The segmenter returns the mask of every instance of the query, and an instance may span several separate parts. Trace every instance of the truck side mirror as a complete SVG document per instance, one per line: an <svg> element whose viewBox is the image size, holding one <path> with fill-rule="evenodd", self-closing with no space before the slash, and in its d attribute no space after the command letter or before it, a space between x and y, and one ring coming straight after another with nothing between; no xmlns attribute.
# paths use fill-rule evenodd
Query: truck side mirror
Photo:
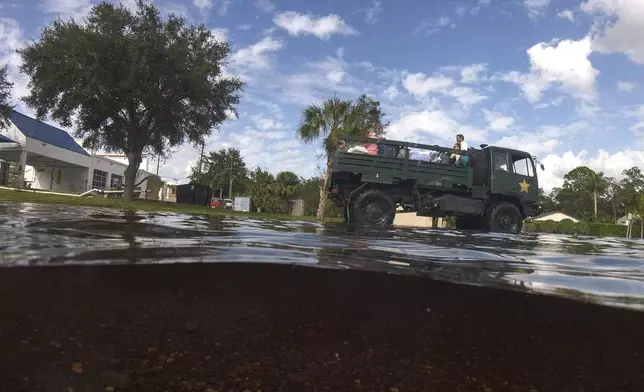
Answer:
<svg viewBox="0 0 644 392"><path fill-rule="evenodd" d="M544 170L545 172L545 167L543 163L541 163L540 166L543 172Z"/></svg>

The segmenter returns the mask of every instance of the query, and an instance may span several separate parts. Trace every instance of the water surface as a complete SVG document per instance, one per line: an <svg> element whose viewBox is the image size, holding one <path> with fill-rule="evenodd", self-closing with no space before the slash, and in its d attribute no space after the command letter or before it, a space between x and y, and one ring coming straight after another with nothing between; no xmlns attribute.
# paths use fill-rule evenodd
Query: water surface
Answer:
<svg viewBox="0 0 644 392"><path fill-rule="evenodd" d="M374 270L386 273L423 275L429 278L465 284L485 286L562 296L584 301L640 310L644 309L644 242L636 239L580 237L542 234L506 235L438 229L395 228L386 230L362 229L336 224L324 224L302 221L279 221L223 216L196 216L165 212L161 213L124 212L110 209L0 202L0 266L24 266L82 264L127 264L252 262L301 264L335 269Z"/></svg>

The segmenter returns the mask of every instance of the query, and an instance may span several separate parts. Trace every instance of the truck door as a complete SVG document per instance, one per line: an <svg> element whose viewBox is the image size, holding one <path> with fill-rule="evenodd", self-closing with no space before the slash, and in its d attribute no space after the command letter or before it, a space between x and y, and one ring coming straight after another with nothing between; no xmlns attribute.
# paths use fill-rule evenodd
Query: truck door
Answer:
<svg viewBox="0 0 644 392"><path fill-rule="evenodd" d="M536 187L535 172L531 158L525 155L521 155L513 154L509 151L497 150L492 150L491 163L491 189L493 193L517 197L521 203L530 202L536 202L538 190Z"/></svg>
<svg viewBox="0 0 644 392"><path fill-rule="evenodd" d="M512 175L510 172L510 156L507 151L499 150L491 150L490 185L492 193L505 195L513 192L511 179Z"/></svg>

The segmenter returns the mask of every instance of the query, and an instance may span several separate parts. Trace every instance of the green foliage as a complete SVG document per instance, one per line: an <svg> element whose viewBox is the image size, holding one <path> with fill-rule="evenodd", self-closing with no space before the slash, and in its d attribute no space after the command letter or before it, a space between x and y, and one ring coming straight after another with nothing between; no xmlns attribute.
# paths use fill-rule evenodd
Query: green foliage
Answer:
<svg viewBox="0 0 644 392"><path fill-rule="evenodd" d="M12 110L12 106L10 104L11 92L13 85L7 78L7 66L3 66L5 67L0 67L0 128L1 128L7 125Z"/></svg>
<svg viewBox="0 0 644 392"><path fill-rule="evenodd" d="M214 189L223 189L224 196L229 198L233 195L238 194L244 194L247 181L248 170L239 150L234 148L229 148L210 152L204 157L202 173L199 173L198 163L191 167L190 179L191 183L198 183L212 187ZM231 179L232 181L232 189L229 189Z"/></svg>
<svg viewBox="0 0 644 392"><path fill-rule="evenodd" d="M535 232L556 234L577 235L587 235L603 237L625 237L627 232L627 226L607 223L590 223L582 221L576 223L568 219L557 222L552 220L528 222L524 223L524 230L527 232ZM639 225L633 225L633 233L639 233Z"/></svg>
<svg viewBox="0 0 644 392"><path fill-rule="evenodd" d="M296 132L297 138L309 144L322 138L322 144L328 160L334 154L341 136L366 136L368 129L373 129L381 137L384 133L384 129L387 124L383 123L384 114L381 109L379 102L363 94L356 101L342 100L336 97L328 99L321 104L313 104L304 109L301 121ZM317 215L318 219L323 219L327 204L325 195L321 193ZM324 185L327 175L328 163L324 169Z"/></svg>
<svg viewBox="0 0 644 392"><path fill-rule="evenodd" d="M125 174L125 199L131 199L134 180L144 150L163 157L169 148L186 142L199 143L226 119L229 111L235 112L243 85L239 79L223 77L222 67L230 51L230 44L215 40L205 25L187 26L182 18L172 15L163 20L158 8L138 0L135 14L123 6L104 2L94 6L84 22L57 20L51 26L44 28L39 38L18 51L23 61L21 69L30 79L30 94L23 99L30 107L35 108L39 119L49 115L65 127L75 126L76 136L83 139L83 145L88 148L100 148L106 151L124 152L128 156L129 164Z"/></svg>
<svg viewBox="0 0 644 392"><path fill-rule="evenodd" d="M587 222L600 223L614 223L621 217L630 212L635 215L644 216L644 173L637 167L630 168L622 172L623 178L619 181L614 178L604 176L601 172L597 173L586 167L582 166L570 171L564 178L564 184L559 188L554 188L548 195L540 189L539 200L544 213L560 211ZM595 204L597 212L595 215Z"/></svg>
<svg viewBox="0 0 644 392"><path fill-rule="evenodd" d="M611 224L600 223L596 223L591 225L590 232L591 235L605 237L625 237L627 233L627 226Z"/></svg>
<svg viewBox="0 0 644 392"><path fill-rule="evenodd" d="M565 219L559 222L557 222L552 220L528 222L524 223L524 231L529 232L536 232L556 234L579 235L589 235L591 231L590 226L587 222L580 222L576 223L569 219Z"/></svg>
<svg viewBox="0 0 644 392"><path fill-rule="evenodd" d="M288 213L288 200L293 199L300 191L300 179L293 172L281 172L274 176L261 168L257 168L251 172L248 181L248 187L251 200L251 204L253 209L261 212L283 214Z"/></svg>

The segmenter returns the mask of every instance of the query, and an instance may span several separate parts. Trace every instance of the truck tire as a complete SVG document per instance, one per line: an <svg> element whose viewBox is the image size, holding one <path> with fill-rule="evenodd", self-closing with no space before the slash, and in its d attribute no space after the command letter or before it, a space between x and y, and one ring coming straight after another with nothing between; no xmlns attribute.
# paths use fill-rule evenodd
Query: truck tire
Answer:
<svg viewBox="0 0 644 392"><path fill-rule="evenodd" d="M473 169L473 185L479 186L483 185L487 183L488 171L488 166L489 166L487 158L485 151L472 148L468 149L468 151L470 154L470 158L471 166Z"/></svg>
<svg viewBox="0 0 644 392"><path fill-rule="evenodd" d="M361 225L378 226L389 226L393 224L396 212L395 204L387 194L379 190L371 189L364 192L357 197L353 204L353 216L351 220L356 223Z"/></svg>
<svg viewBox="0 0 644 392"><path fill-rule="evenodd" d="M491 208L487 216L487 223L490 231L503 233L518 234L521 232L523 223L523 215L517 206L508 202L500 202L500 203Z"/></svg>

